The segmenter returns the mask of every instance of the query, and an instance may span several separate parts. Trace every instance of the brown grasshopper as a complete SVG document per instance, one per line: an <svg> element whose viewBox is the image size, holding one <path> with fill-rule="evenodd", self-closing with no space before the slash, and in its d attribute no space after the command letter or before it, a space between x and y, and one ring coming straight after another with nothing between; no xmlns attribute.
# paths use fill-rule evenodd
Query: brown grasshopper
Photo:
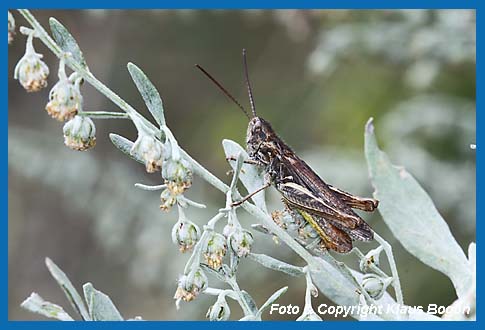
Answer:
<svg viewBox="0 0 485 330"><path fill-rule="evenodd" d="M195 65L211 80L244 112L249 119L246 143L250 159L245 162L264 167L268 182L256 191L251 193L233 205L241 204L259 192L273 185L283 197L283 201L288 209L293 212L298 212L318 233L322 242L322 247L342 253L346 253L352 250L352 240L369 241L373 239L373 232L369 225L351 209L357 209L369 212L375 211L379 203L376 199L358 197L327 184L301 159L291 149L275 132L269 122L257 115L247 67L246 53L243 49L243 61L247 88L252 112L251 117L244 108L221 84L199 65Z"/></svg>

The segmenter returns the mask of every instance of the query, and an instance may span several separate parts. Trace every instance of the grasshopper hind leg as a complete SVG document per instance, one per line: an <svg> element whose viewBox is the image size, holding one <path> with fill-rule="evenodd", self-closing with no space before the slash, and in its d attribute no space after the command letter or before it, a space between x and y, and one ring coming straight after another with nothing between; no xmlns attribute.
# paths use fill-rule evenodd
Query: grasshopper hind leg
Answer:
<svg viewBox="0 0 485 330"><path fill-rule="evenodd" d="M321 239L321 246L327 249L333 250L339 253L349 253L352 249L352 240L350 236L344 231L340 229L328 221L323 217L310 214L302 210L297 210L310 225L316 230L319 235Z"/></svg>

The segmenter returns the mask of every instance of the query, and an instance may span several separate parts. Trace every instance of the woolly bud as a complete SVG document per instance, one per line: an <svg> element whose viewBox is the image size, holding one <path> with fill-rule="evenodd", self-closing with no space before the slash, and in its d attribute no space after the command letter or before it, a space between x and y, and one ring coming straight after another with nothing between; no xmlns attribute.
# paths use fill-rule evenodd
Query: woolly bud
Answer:
<svg viewBox="0 0 485 330"><path fill-rule="evenodd" d="M63 128L64 140L65 145L74 150L83 151L91 148L95 146L96 142L95 132L96 133L94 122L88 117L84 116L76 116L65 124Z"/></svg>
<svg viewBox="0 0 485 330"><path fill-rule="evenodd" d="M19 80L19 82L27 92L36 92L47 86L47 78L49 74L49 69L45 63L41 59L43 55L36 53L33 47L33 34L30 34L27 40L26 51L24 55L17 64L14 71L14 78Z"/></svg>

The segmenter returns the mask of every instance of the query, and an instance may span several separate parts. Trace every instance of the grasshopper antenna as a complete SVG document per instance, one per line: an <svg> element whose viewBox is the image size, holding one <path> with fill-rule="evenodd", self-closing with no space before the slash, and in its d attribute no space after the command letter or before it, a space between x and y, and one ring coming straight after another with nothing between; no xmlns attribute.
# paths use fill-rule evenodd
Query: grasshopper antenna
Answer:
<svg viewBox="0 0 485 330"><path fill-rule="evenodd" d="M254 100L251 86L249 78L247 63L246 49L243 49L243 61L245 74L246 84L247 86L250 103L253 116L253 117L257 117Z"/></svg>
<svg viewBox="0 0 485 330"><path fill-rule="evenodd" d="M221 91L239 107L248 118L248 119L252 119L248 113L244 108L217 80L211 75L201 66L198 64L194 65L206 76L218 87Z"/></svg>

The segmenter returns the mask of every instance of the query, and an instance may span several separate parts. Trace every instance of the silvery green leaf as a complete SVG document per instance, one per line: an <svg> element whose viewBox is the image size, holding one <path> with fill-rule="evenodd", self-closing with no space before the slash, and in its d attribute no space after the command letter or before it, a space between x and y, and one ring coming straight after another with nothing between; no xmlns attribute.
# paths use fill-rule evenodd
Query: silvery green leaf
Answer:
<svg viewBox="0 0 485 330"><path fill-rule="evenodd" d="M294 266L290 264L284 262L263 254L250 253L247 257L259 263L264 267L278 271L280 271L292 276L301 276L305 274L301 267Z"/></svg>
<svg viewBox="0 0 485 330"><path fill-rule="evenodd" d="M230 188L233 193L237 187L237 182L241 174L241 170L245 159L244 154L240 153L239 152L236 156L235 166L233 168L234 173L232 181L230 185Z"/></svg>
<svg viewBox="0 0 485 330"><path fill-rule="evenodd" d="M448 276L453 283L459 297L464 294L471 283L472 276L467 258L451 233L449 227L437 210L430 197L410 173L403 168L394 166L390 161L387 155L379 149L375 137L371 119L366 125L365 140L365 152L371 178L375 190L374 197L380 201L378 209L387 225L406 250L415 256L424 263Z"/></svg>
<svg viewBox="0 0 485 330"><path fill-rule="evenodd" d="M476 270L476 244L477 243L473 242L469 244L468 251L468 258L470 265L471 269L472 267L472 272L475 273L474 271Z"/></svg>
<svg viewBox="0 0 485 330"><path fill-rule="evenodd" d="M93 287L91 283L87 283L83 285L83 288L85 299L88 305L89 313L93 321L124 321L121 315L109 297L105 294L97 290Z"/></svg>
<svg viewBox="0 0 485 330"><path fill-rule="evenodd" d="M263 173L257 166L250 164L243 163L240 175L240 179L243 184L248 192L251 193L262 187L264 184L264 180ZM225 139L223 142L223 146L225 153L226 157L237 157L240 152L244 160L250 159L247 153L240 145L233 141ZM265 199L265 195L264 190L251 197L257 207L267 212L267 209ZM229 163L233 170L236 170L236 162L229 160Z"/></svg>
<svg viewBox="0 0 485 330"><path fill-rule="evenodd" d="M68 278L64 272L50 259L46 257L45 262L47 267L51 274L58 283L64 292L73 307L81 316L85 320L92 320L85 306L81 297Z"/></svg>
<svg viewBox="0 0 485 330"><path fill-rule="evenodd" d="M476 245L473 241L468 248L468 258L471 269L473 276L472 285L468 287L467 292L456 300L450 305L450 310L443 315L442 319L446 320L465 321L476 321Z"/></svg>
<svg viewBox="0 0 485 330"><path fill-rule="evenodd" d="M54 18L52 16L49 20L49 22L53 38L63 51L71 53L73 59L84 67L88 67L83 56L82 52L79 47L75 39L65 27L58 21Z"/></svg>
<svg viewBox="0 0 485 330"><path fill-rule="evenodd" d="M207 265L203 263L200 264L200 265L203 270L212 275L216 278L221 281L226 281L226 278L223 270L221 269L218 270L220 271L215 270Z"/></svg>
<svg viewBox="0 0 485 330"><path fill-rule="evenodd" d="M54 318L63 321L73 321L73 318L66 313L61 306L51 303L46 301L36 293L32 293L23 303L22 301L21 307L30 311L50 318Z"/></svg>
<svg viewBox="0 0 485 330"><path fill-rule="evenodd" d="M268 228L261 224L251 224L251 228L257 231L267 235L274 235Z"/></svg>
<svg viewBox="0 0 485 330"><path fill-rule="evenodd" d="M258 313L258 309L256 304L254 300L246 291L242 290L241 293L242 298L243 298L250 309L253 315L257 315Z"/></svg>
<svg viewBox="0 0 485 330"><path fill-rule="evenodd" d="M258 312L258 316L259 314L261 316L263 312L281 296L287 291L288 287L287 286L280 289L271 295L267 300L261 307Z"/></svg>
<svg viewBox="0 0 485 330"><path fill-rule="evenodd" d="M142 70L132 63L128 63L127 66L131 76L144 100L150 112L156 121L160 126L165 125L165 119L164 114L163 103L159 93L155 87Z"/></svg>
<svg viewBox="0 0 485 330"><path fill-rule="evenodd" d="M143 160L137 156L131 153L131 150L133 146L133 142L117 134L111 133L110 132L109 137L110 139L115 146L126 155L133 159L134 160L143 164L145 164L144 160Z"/></svg>
<svg viewBox="0 0 485 330"><path fill-rule="evenodd" d="M232 248L229 248L230 270L231 274L235 274L239 265L240 261L240 259L237 255L233 250Z"/></svg>

